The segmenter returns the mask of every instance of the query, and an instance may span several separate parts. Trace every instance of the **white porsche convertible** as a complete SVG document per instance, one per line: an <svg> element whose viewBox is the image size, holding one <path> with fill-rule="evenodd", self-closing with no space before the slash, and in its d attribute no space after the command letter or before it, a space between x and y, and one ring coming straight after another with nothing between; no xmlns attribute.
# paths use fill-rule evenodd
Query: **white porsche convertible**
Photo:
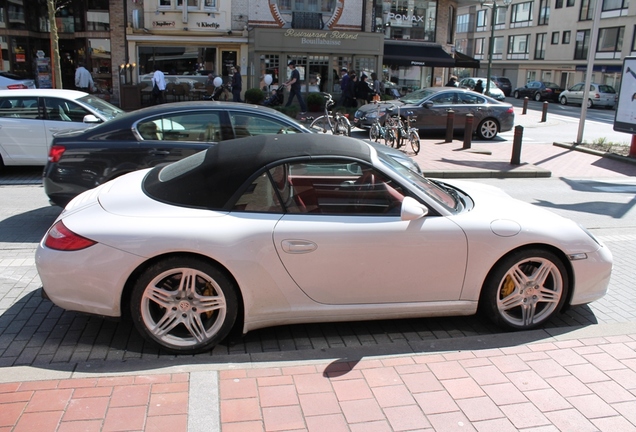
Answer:
<svg viewBox="0 0 636 432"><path fill-rule="evenodd" d="M112 317L130 315L139 331L148 339L175 353L191 353L207 350L222 341L236 325L245 331L282 324L475 314L480 309L497 324L512 329L529 329L543 324L564 307L592 302L606 294L613 262L610 251L576 222L512 198L497 188L466 182L450 183L425 179L363 141L328 135L296 134L260 136L222 142L175 163L128 174L85 192L71 201L44 237L35 255L44 295L61 308Z"/></svg>

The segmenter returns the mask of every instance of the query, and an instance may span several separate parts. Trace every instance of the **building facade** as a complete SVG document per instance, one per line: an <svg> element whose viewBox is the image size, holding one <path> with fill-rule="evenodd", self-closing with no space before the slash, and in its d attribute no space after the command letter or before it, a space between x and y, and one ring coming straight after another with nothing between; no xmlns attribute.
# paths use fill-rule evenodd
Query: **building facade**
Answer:
<svg viewBox="0 0 636 432"><path fill-rule="evenodd" d="M620 84L622 61L626 56L636 55L636 2L625 0L602 0L596 46L590 46L594 15L595 0L513 0L509 7L497 7L494 19L494 45L492 59L492 75L507 76L515 88L533 80L554 82L565 88L584 81L587 68L588 53L592 50L594 57L594 69L592 73L592 82L610 85L618 89ZM458 13L455 49L482 61L479 75L486 76L493 12L491 8L473 4L461 7ZM468 75L475 72L459 69L458 73Z"/></svg>

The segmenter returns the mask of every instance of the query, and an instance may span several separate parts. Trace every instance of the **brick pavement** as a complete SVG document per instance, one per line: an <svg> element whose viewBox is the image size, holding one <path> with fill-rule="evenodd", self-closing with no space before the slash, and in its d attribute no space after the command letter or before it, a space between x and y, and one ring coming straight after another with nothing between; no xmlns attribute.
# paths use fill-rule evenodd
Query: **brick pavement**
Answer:
<svg viewBox="0 0 636 432"><path fill-rule="evenodd" d="M146 345L128 325L62 311L36 296L39 283L33 261L34 246L60 210L48 206L32 177L0 179L2 202L0 213L0 431L135 430L168 431L389 430L504 430L636 430L636 294L616 287L633 287L634 249L636 235L622 233L601 238L615 251L616 265L609 294L591 305L572 309L542 330L504 335L475 317L280 327L254 332L231 346L222 346L204 355L181 357L170 356ZM508 160L511 149L508 144L475 142L472 151L461 150L462 142L445 143L427 138L417 159L423 169L442 173L472 171L475 176L516 176ZM524 167L536 173L547 169L552 176L576 178L627 178L636 175L635 166L546 144L525 144L521 155Z"/></svg>

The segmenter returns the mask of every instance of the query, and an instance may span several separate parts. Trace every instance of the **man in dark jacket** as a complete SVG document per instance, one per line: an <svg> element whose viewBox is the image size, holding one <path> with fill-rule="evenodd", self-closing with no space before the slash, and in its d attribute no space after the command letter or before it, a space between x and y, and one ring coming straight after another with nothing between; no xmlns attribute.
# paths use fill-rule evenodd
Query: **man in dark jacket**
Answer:
<svg viewBox="0 0 636 432"><path fill-rule="evenodd" d="M232 93L234 102L242 102L240 97L242 89L242 79L240 73L237 68L233 66L231 69L232 77Z"/></svg>
<svg viewBox="0 0 636 432"><path fill-rule="evenodd" d="M302 98L301 92L300 75L296 67L296 62L292 59L287 65L292 70L290 78L284 85L290 88L289 97L287 102L286 107L290 106L294 98L297 96L301 110L301 114L305 114L307 110L305 103Z"/></svg>
<svg viewBox="0 0 636 432"><path fill-rule="evenodd" d="M371 101L372 92L373 92L369 85L367 81L367 75L362 74L359 80L356 85L356 93L357 105L360 106L367 104Z"/></svg>

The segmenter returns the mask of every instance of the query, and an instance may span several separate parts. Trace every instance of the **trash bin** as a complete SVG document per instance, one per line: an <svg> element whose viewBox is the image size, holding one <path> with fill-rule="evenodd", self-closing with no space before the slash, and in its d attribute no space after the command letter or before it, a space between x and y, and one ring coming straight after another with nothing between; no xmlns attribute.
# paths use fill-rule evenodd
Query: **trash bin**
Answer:
<svg viewBox="0 0 636 432"><path fill-rule="evenodd" d="M130 84L126 84L121 86L120 103L120 108L126 111L130 111L135 110L141 108L141 89L139 85Z"/></svg>

